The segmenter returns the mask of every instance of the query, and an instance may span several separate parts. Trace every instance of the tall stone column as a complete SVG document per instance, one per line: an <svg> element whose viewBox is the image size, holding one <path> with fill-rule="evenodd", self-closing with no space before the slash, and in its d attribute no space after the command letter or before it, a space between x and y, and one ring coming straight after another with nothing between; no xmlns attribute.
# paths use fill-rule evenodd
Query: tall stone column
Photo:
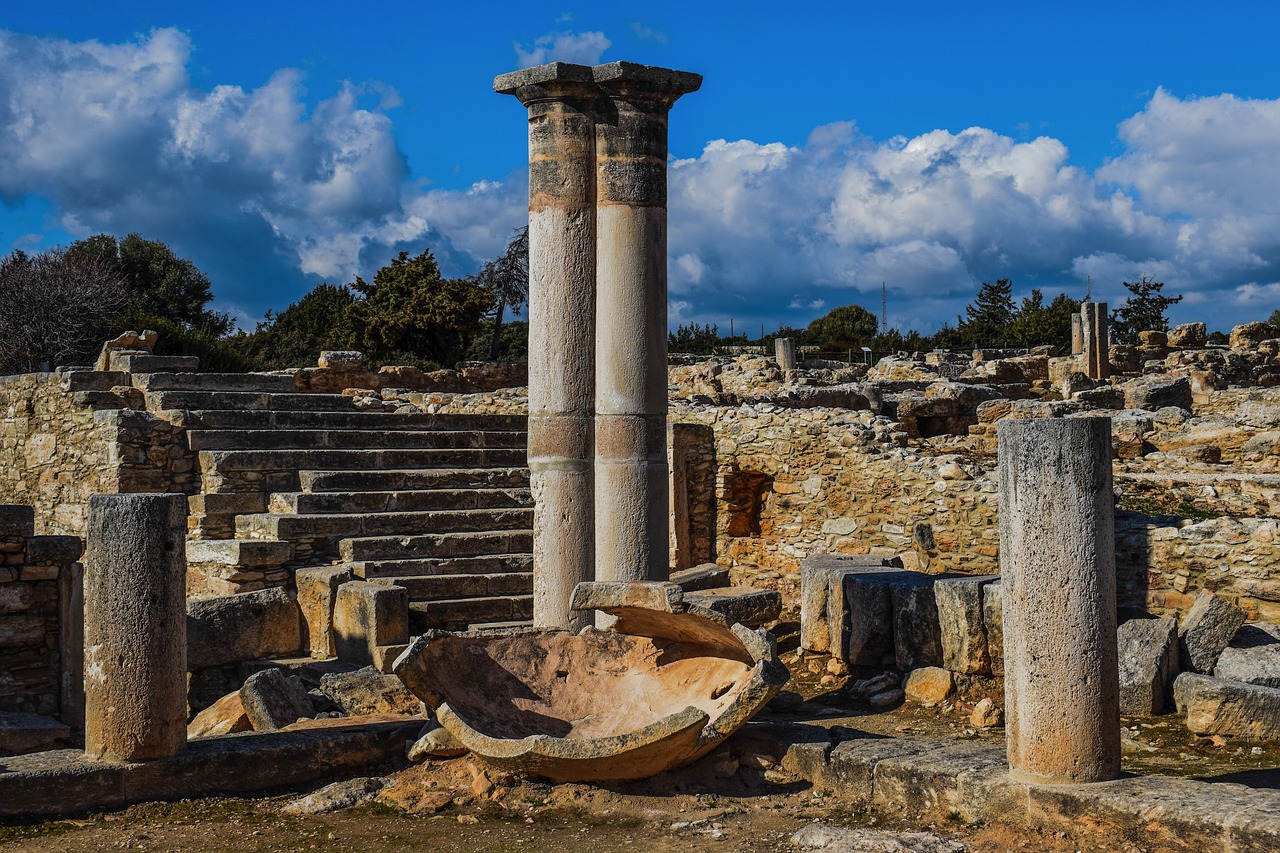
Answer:
<svg viewBox="0 0 1280 853"><path fill-rule="evenodd" d="M179 494L115 494L90 497L84 580L85 630L85 752L92 758L129 762L170 757L186 747L187 654L185 576L186 495Z"/></svg>
<svg viewBox="0 0 1280 853"><path fill-rule="evenodd" d="M1016 780L1043 783L1073 783L1109 780L1119 776L1120 760L1114 525L1111 466L1111 426L1108 418L1002 420L998 425L1000 558L1002 579L1007 746L1011 774Z"/></svg>
<svg viewBox="0 0 1280 853"><path fill-rule="evenodd" d="M1109 346L1109 330L1108 325L1109 319L1107 303L1096 303L1090 303L1093 312L1092 329L1092 337L1085 343L1094 350L1093 360L1097 368L1097 375L1090 375L1096 379L1107 379L1110 375Z"/></svg>
<svg viewBox="0 0 1280 853"><path fill-rule="evenodd" d="M529 109L529 241L530 265L528 391L529 400L528 453L534 504L534 625L578 629L589 619L569 609L570 594L577 583L594 579L593 473L596 228L594 106L600 95L589 66L552 63L496 77L494 91L515 96Z"/></svg>
<svg viewBox="0 0 1280 853"><path fill-rule="evenodd" d="M1082 352L1083 348L1082 325L1082 318L1080 313L1076 312L1071 315L1071 356L1079 356Z"/></svg>
<svg viewBox="0 0 1280 853"><path fill-rule="evenodd" d="M595 80L605 95L596 122L597 291L595 466L596 579L608 581L666 580L669 575L669 506L666 446L667 382L667 122L669 109L679 97L700 87L701 75L617 61L593 68Z"/></svg>

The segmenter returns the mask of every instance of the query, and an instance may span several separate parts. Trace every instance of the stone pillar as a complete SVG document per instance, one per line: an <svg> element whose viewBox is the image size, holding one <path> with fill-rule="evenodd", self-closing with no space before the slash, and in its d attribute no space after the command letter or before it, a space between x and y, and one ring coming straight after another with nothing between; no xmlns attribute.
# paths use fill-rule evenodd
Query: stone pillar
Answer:
<svg viewBox="0 0 1280 853"><path fill-rule="evenodd" d="M90 497L84 581L85 629L85 753L92 758L129 762L170 757L186 745L187 665L185 574L186 495L179 494L115 494Z"/></svg>
<svg viewBox="0 0 1280 853"><path fill-rule="evenodd" d="M1094 312L1092 339L1085 344L1092 346L1094 353L1093 360L1097 366L1097 375L1091 374L1091 378L1100 379L1107 379L1110 375L1109 348L1109 332L1108 325L1109 319L1107 303L1096 303L1090 303Z"/></svg>
<svg viewBox="0 0 1280 853"><path fill-rule="evenodd" d="M616 61L593 68L594 78L607 99L601 102L596 121L597 301L595 408L595 535L596 579L603 581L667 580L669 573L669 506L666 446L667 380L667 114L676 99L700 87L700 75Z"/></svg>
<svg viewBox="0 0 1280 853"><path fill-rule="evenodd" d="M600 94L588 66L552 63L499 76L494 83L495 91L516 96L529 110L529 240L530 262L528 400L529 463L534 501L534 625L577 629L589 622L588 615L569 609L570 594L578 582L594 580L593 473L596 228L594 105Z"/></svg>
<svg viewBox="0 0 1280 853"><path fill-rule="evenodd" d="M786 372L796 371L797 367L795 340L791 338L775 338L775 357L780 369Z"/></svg>
<svg viewBox="0 0 1280 853"><path fill-rule="evenodd" d="M1093 379L1107 379L1110 375L1108 320L1107 303L1086 302L1081 305L1081 371Z"/></svg>
<svg viewBox="0 0 1280 853"><path fill-rule="evenodd" d="M1079 356L1082 352L1083 347L1082 326L1082 318L1080 313L1076 312L1071 315L1071 356Z"/></svg>
<svg viewBox="0 0 1280 853"><path fill-rule="evenodd" d="M1120 772L1120 752L1113 499L1111 484L1111 426L1109 418L1003 420L999 424L999 522L1006 693L1007 752L1013 779L1042 783L1077 783L1114 779Z"/></svg>

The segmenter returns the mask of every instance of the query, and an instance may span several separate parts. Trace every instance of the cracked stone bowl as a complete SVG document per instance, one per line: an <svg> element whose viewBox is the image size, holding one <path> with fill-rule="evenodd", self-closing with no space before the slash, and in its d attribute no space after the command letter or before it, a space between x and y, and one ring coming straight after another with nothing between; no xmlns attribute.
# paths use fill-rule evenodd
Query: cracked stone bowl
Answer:
<svg viewBox="0 0 1280 853"><path fill-rule="evenodd" d="M680 587L669 583L583 583L574 589L572 605L576 610L600 610L617 618L607 631L589 627L576 634L565 630L527 629L511 632L430 632L416 639L394 664L394 671L410 689L434 709L438 721L455 739L492 767L564 781L638 780L691 762L706 754L745 723L777 693L790 677L768 632L753 631L715 612L684 602Z"/></svg>

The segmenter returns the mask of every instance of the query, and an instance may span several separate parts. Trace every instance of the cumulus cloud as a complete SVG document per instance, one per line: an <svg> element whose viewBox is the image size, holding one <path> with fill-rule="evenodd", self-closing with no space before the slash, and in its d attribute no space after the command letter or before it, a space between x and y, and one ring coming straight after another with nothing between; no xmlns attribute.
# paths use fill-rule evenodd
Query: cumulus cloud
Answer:
<svg viewBox="0 0 1280 853"><path fill-rule="evenodd" d="M980 127L880 140L869 138L851 120L817 128L799 146L768 141L713 139L695 156L670 161L669 279L673 322L801 325L826 308L856 301L878 314L881 282L887 283L891 322L928 331L953 318L984 280L1012 276L1017 291L1068 289L1078 297L1091 277L1095 298L1121 301L1121 282L1149 275L1188 297L1171 312L1175 320L1203 319L1222 327L1267 313L1280 299L1280 193L1280 101L1178 97L1159 89L1143 110L1119 125L1123 152L1092 174L1074 165L1063 142L1048 136L1014 139ZM300 72L281 69L258 87L195 88L187 75L193 45L183 33L166 28L118 45L0 33L0 201L17 205L36 198L51 205L60 227L73 234L142 232L193 258L214 279L220 307L250 319L295 299L321 279L341 281L370 274L398 251L431 247L450 274L465 274L499 252L526 217L527 179L523 163L503 164L510 172L459 190L436 189L412 178L394 131L395 91L382 84L346 84L309 106ZM603 34L560 32L517 47L523 65L558 59L594 64L610 43ZM27 233L3 248L33 245Z"/></svg>
<svg viewBox="0 0 1280 853"><path fill-rule="evenodd" d="M527 50L520 42L513 43L519 67L526 68L554 61L591 65L599 63L601 56L613 44L602 32L594 31L578 33L570 31L558 31L539 36Z"/></svg>

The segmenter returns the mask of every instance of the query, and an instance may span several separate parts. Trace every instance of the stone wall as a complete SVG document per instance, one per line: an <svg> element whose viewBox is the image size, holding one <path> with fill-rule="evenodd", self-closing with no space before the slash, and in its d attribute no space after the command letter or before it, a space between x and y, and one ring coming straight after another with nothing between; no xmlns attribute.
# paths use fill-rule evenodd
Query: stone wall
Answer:
<svg viewBox="0 0 1280 853"><path fill-rule="evenodd" d="M138 492L194 492L198 483L194 460L176 426L138 409L142 404L141 394L127 385L127 375L87 371L62 374L30 374L0 378L0 456L11 462L0 466L0 502L28 505L34 508L37 532L84 536L88 498L94 494Z"/></svg>
<svg viewBox="0 0 1280 853"><path fill-rule="evenodd" d="M83 704L82 655L83 608L80 557L83 543L75 536L33 536L35 519L32 507L0 505L0 712L28 712L60 717L64 723L75 726L82 725Z"/></svg>

